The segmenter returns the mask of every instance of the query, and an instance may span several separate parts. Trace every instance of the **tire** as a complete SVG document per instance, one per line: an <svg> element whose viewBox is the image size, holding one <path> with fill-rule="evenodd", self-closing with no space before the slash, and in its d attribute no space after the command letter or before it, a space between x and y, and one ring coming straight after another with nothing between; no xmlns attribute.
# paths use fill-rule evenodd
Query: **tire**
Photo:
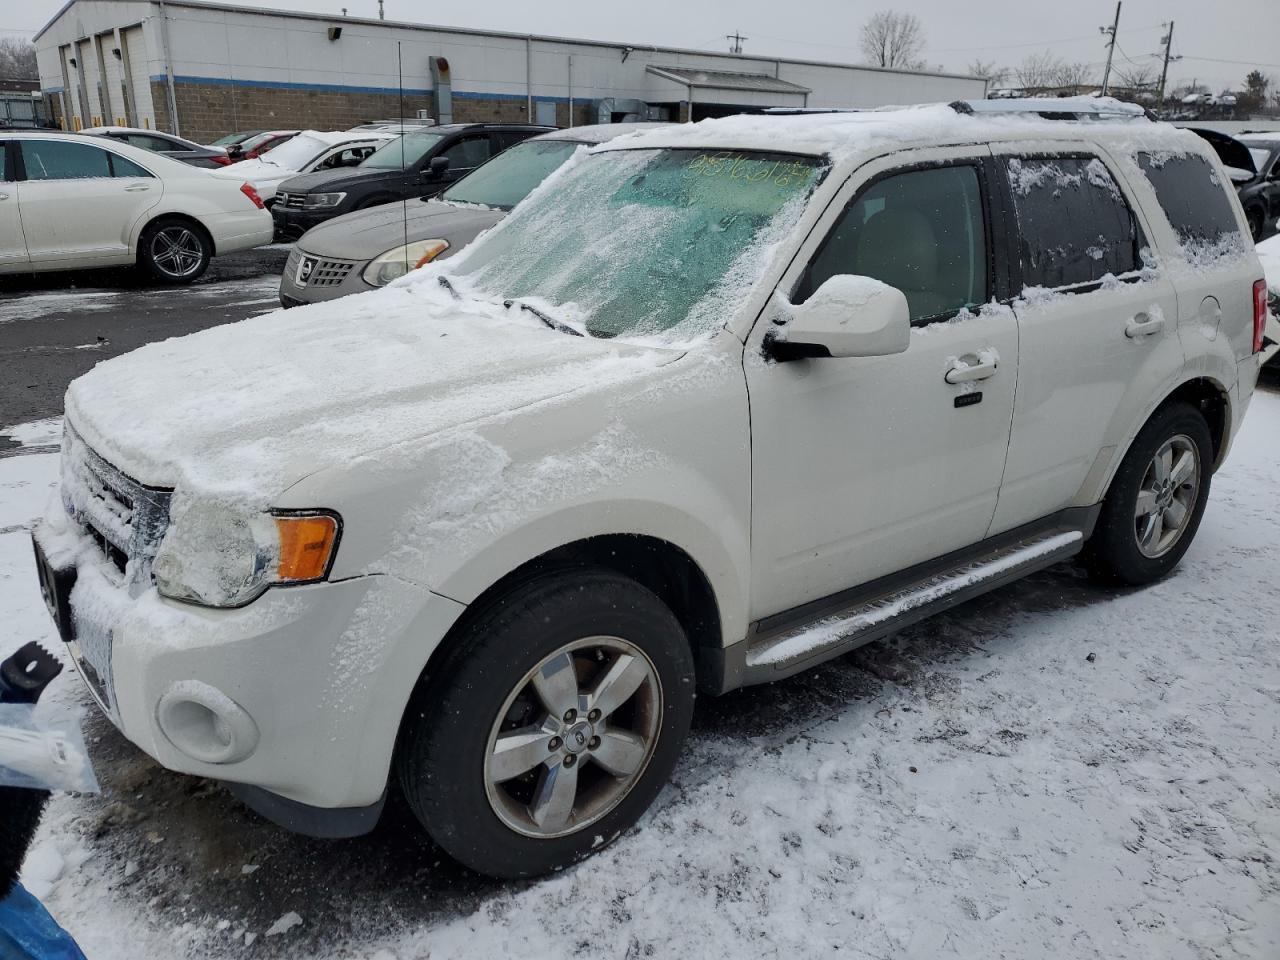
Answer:
<svg viewBox="0 0 1280 960"><path fill-rule="evenodd" d="M1255 243L1261 240L1265 231L1266 218L1260 209L1251 207L1246 210L1246 217L1252 239Z"/></svg>
<svg viewBox="0 0 1280 960"><path fill-rule="evenodd" d="M206 232L193 222L180 218L168 217L159 219L147 226L139 238L137 257L138 264L150 279L169 284L188 284L199 278L206 271L213 253L212 243Z"/></svg>
<svg viewBox="0 0 1280 960"><path fill-rule="evenodd" d="M1175 402L1157 410L1136 437L1111 484L1096 526L1083 555L1090 573L1100 582L1138 586L1152 582L1168 574L1179 563L1195 536L1208 499L1212 472L1213 443L1204 415L1188 403Z"/></svg>
<svg viewBox="0 0 1280 960"><path fill-rule="evenodd" d="M457 861L480 873L504 879L536 876L564 867L604 847L639 820L670 776L691 721L695 692L693 659L684 631L668 607L649 590L620 574L592 566L538 574L488 605L466 627L412 697L397 746L396 773L410 807L435 842Z"/></svg>

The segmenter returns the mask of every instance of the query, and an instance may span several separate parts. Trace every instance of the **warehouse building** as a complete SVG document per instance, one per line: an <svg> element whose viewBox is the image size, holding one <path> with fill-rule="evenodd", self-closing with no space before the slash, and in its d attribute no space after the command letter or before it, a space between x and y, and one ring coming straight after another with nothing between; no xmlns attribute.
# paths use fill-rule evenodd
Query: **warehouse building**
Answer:
<svg viewBox="0 0 1280 960"><path fill-rule="evenodd" d="M36 36L41 88L48 114L68 130L106 123L156 128L205 142L237 129L284 127L340 129L377 118L429 116L441 122L530 121L564 126L635 119L689 120L772 107L862 107L984 97L986 81L968 76L888 70L841 64L558 38L253 8L195 0L70 0Z"/></svg>

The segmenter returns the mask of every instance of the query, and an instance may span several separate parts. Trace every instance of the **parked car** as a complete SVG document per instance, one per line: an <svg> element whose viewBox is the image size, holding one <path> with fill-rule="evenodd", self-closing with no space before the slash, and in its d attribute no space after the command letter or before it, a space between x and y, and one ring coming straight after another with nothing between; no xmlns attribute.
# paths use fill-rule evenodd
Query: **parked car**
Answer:
<svg viewBox="0 0 1280 960"><path fill-rule="evenodd" d="M204 146L174 135L151 130L124 127L104 126L81 129L80 134L109 138L198 167L214 169L228 165L231 161L223 147Z"/></svg>
<svg viewBox="0 0 1280 960"><path fill-rule="evenodd" d="M276 130L261 132L237 144L227 147L228 155L233 163L258 158L263 154L283 144L302 132L298 130Z"/></svg>
<svg viewBox="0 0 1280 960"><path fill-rule="evenodd" d="M229 152L231 147L240 144L249 139L265 132L264 130L254 130L240 131L228 134L213 141L210 146L226 148Z"/></svg>
<svg viewBox="0 0 1280 960"><path fill-rule="evenodd" d="M93 139L51 132L17 131L0 135L4 174L0 187L0 273L24 273L136 264L154 279L167 283L189 283L203 274L212 256L251 248L271 241L271 217L250 184L219 179L190 165L110 138Z"/></svg>
<svg viewBox="0 0 1280 960"><path fill-rule="evenodd" d="M1053 116L1097 116L1096 122L1041 119L1016 99L997 121L981 115L984 101L870 113L730 118L673 126L601 145L533 194L461 255L359 298L283 311L149 346L98 365L67 390L62 491L33 535L44 596L93 697L127 737L167 768L225 782L248 805L292 829L333 837L372 830L393 782L441 848L472 869L504 878L547 873L604 848L643 815L675 765L699 689L709 694L780 679L1076 554L1098 578L1142 586L1171 572L1196 536L1214 475L1240 429L1258 374L1266 289L1242 211L1210 149L1192 134L1084 100L1055 102Z"/></svg>
<svg viewBox="0 0 1280 960"><path fill-rule="evenodd" d="M396 133L401 133L427 127L435 126L437 122L433 119L413 118L401 118L399 119L386 119L369 121L350 128L352 130L389 130Z"/></svg>
<svg viewBox="0 0 1280 960"><path fill-rule="evenodd" d="M1260 357L1263 364L1274 362L1280 359L1280 234L1258 244L1257 251L1268 285L1268 300L1269 314L1264 332L1264 344Z"/></svg>
<svg viewBox="0 0 1280 960"><path fill-rule="evenodd" d="M381 146L354 169L323 171L290 179L279 188L280 202L273 207L277 238L294 240L311 228L338 215L398 200L433 196L498 153L531 136L552 131L553 127L516 124L488 124L474 123L432 127L428 130L405 133Z"/></svg>
<svg viewBox="0 0 1280 960"><path fill-rule="evenodd" d="M280 301L285 308L375 289L426 263L449 258L498 221L581 146L599 144L624 134L662 126L656 123L622 123L579 127L536 136L509 148L452 185L435 199L415 200L408 205L386 204L337 217L307 231L293 247L281 278Z"/></svg>
<svg viewBox="0 0 1280 960"><path fill-rule="evenodd" d="M281 184L301 174L333 171L355 166L368 157L380 146L394 139L396 135L377 131L325 132L306 130L271 151L253 160L245 160L226 170L215 171L215 175L235 180L244 179L252 183L269 208L277 201L277 190Z"/></svg>
<svg viewBox="0 0 1280 960"><path fill-rule="evenodd" d="M1197 134L1209 142L1223 163L1245 211L1253 241L1258 241L1266 234L1268 227L1280 217L1280 134L1245 134L1235 137L1212 129L1190 128Z"/></svg>

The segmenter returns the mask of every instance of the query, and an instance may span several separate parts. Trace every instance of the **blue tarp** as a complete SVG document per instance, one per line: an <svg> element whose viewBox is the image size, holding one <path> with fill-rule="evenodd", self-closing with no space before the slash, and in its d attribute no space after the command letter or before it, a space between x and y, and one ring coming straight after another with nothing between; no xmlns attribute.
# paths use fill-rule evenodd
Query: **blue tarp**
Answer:
<svg viewBox="0 0 1280 960"><path fill-rule="evenodd" d="M68 933L61 929L38 900L18 884L10 895L0 902L0 960L87 960Z"/></svg>

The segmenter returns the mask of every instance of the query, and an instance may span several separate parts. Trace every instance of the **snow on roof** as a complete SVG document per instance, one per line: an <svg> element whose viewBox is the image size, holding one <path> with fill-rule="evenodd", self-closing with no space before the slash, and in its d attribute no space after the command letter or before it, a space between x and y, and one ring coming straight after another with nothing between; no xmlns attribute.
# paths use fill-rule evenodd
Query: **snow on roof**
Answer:
<svg viewBox="0 0 1280 960"><path fill-rule="evenodd" d="M1073 121L1051 120L1031 112L965 114L946 104L925 105L823 113L811 112L788 115L739 115L674 125L635 137L603 149L665 148L706 148L735 150L767 150L828 156L837 161L904 147L1010 140L1042 139L1123 141L1134 148L1204 150L1199 137L1168 125L1138 117ZM1101 98L1064 98L1040 101L1045 112L1068 113L1074 108L1096 110Z"/></svg>

